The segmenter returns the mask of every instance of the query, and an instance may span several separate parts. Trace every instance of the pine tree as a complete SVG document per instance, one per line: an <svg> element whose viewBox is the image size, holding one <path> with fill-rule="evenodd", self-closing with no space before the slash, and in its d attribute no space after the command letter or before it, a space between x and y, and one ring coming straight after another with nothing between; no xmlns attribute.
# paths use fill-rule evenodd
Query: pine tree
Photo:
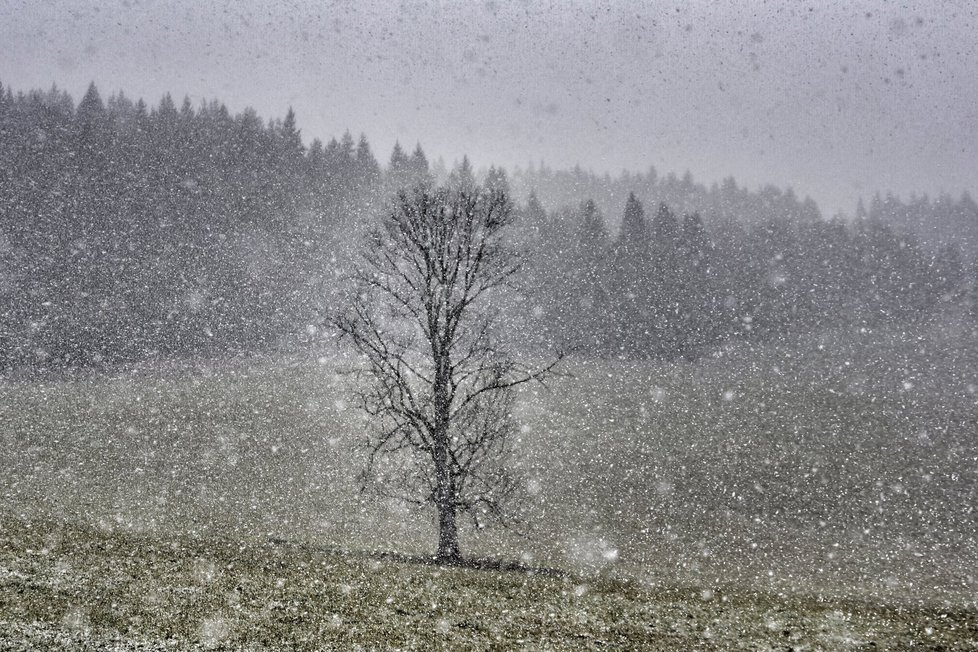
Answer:
<svg viewBox="0 0 978 652"><path fill-rule="evenodd" d="M419 141L411 156L410 163L414 177L419 182L432 183L428 160Z"/></svg>
<svg viewBox="0 0 978 652"><path fill-rule="evenodd" d="M354 165L356 148L352 135L349 131L345 131L340 140L336 149L337 160L340 165L352 167Z"/></svg>
<svg viewBox="0 0 978 652"><path fill-rule="evenodd" d="M361 134L360 138L358 142L355 155L356 169L359 176L359 181L362 186L367 187L371 186L379 180L380 176L380 167L372 152L365 134Z"/></svg>
<svg viewBox="0 0 978 652"><path fill-rule="evenodd" d="M611 348L624 357L644 356L651 354L652 325L655 307L650 292L651 270L650 265L651 245L649 229L641 202L631 192L626 201L620 234L611 251L609 286L610 316L607 340Z"/></svg>
<svg viewBox="0 0 978 652"><path fill-rule="evenodd" d="M285 117L278 129L276 134L278 138L281 155L284 160L292 164L303 156L305 152L301 136L301 132L297 127L295 114L293 108L289 107Z"/></svg>
<svg viewBox="0 0 978 652"><path fill-rule="evenodd" d="M410 159L404 152L399 142L395 142L387 168L385 176L385 184L387 195L394 196L399 190L414 186L413 173Z"/></svg>
<svg viewBox="0 0 978 652"><path fill-rule="evenodd" d="M105 107L95 84L91 82L85 94L79 104L76 111L77 121L82 129L93 128L100 125L105 117Z"/></svg>
<svg viewBox="0 0 978 652"><path fill-rule="evenodd" d="M404 152L398 140L396 141L391 155L388 167L388 172L391 173L401 172L407 169L410 163L408 157Z"/></svg>
<svg viewBox="0 0 978 652"><path fill-rule="evenodd" d="M650 228L651 232L651 238L657 248L663 251L667 251L673 247L677 238L679 231L679 224L677 219L671 209L664 203L660 203L657 211L651 222Z"/></svg>
<svg viewBox="0 0 978 652"><path fill-rule="evenodd" d="M608 245L608 234L604 219L593 200L589 199L582 203L579 210L580 220L573 261L577 272L574 279L574 289L577 294L577 302L580 311L573 339L582 345L585 350L593 353L601 351L606 345L607 337L605 315L608 305L605 255Z"/></svg>
<svg viewBox="0 0 978 652"><path fill-rule="evenodd" d="M645 218L644 208L633 192L627 197L619 239L619 245L633 250L636 255L646 254L650 243L649 236L649 228Z"/></svg>
<svg viewBox="0 0 978 652"><path fill-rule="evenodd" d="M454 167L448 176L447 187L457 190L469 190L475 187L475 179L472 167L467 155L463 155L462 161Z"/></svg>
<svg viewBox="0 0 978 652"><path fill-rule="evenodd" d="M523 215L522 224L524 228L534 234L534 240L538 240L543 230L547 228L547 224L548 218L546 210L540 201L535 191L531 189Z"/></svg>
<svg viewBox="0 0 978 652"><path fill-rule="evenodd" d="M677 340L677 353L692 358L719 338L713 320L716 309L716 290L711 281L715 261L711 245L699 213L684 214L680 233L676 261L681 264L682 277L677 279L683 286L675 298L677 311L675 316Z"/></svg>
<svg viewBox="0 0 978 652"><path fill-rule="evenodd" d="M494 192L501 192L509 196L510 194L510 187L506 170L500 167L491 166L487 173L484 187L488 190Z"/></svg>

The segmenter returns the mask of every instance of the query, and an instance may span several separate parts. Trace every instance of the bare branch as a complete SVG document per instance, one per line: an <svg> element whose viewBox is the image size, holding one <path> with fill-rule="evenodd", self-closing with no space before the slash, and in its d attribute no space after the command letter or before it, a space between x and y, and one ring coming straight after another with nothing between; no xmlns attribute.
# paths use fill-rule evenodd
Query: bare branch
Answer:
<svg viewBox="0 0 978 652"><path fill-rule="evenodd" d="M496 315L487 301L492 294L512 291L523 265L521 255L504 240L505 230L512 220L511 204L503 193L475 190L419 189L399 192L392 211L368 236L358 269L349 277L351 299L346 311L333 317L332 324L362 357L361 381L355 392L361 408L374 419L377 429L366 440L367 464L361 481L377 483L380 496L398 496L409 503L433 505L439 514L439 556L450 560L459 556L455 516L467 513L479 528L490 522L511 524L510 510L522 488L509 466L510 440L515 427L512 415L516 387L529 382L544 383L553 376L564 355L534 370L515 363L497 338Z"/></svg>

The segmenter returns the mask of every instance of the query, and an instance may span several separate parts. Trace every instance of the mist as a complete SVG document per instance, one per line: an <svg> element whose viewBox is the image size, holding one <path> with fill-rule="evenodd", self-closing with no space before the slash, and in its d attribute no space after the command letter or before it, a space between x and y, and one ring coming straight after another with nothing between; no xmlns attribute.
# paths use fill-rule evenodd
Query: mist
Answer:
<svg viewBox="0 0 978 652"><path fill-rule="evenodd" d="M815 198L828 215L854 209L857 198L878 192L955 194L970 188L978 155L978 121L969 92L976 82L975 10L967 3L922 3L909 10L870 2L789 7L770 4L567 3L554 8L518 3L403 4L373 3L304 3L203 5L181 2L158 4L48 3L39 8L7 4L1 29L3 82L16 88L46 88L55 83L79 97L93 80L106 94L120 90L153 103L169 91L178 101L188 94L194 104L217 97L235 111L251 106L263 115L282 115L290 105L301 119L305 140L366 132L379 151L424 142L430 155L451 164L466 154L484 165L524 166L542 161L553 167L581 166L598 172L645 171L649 165L681 175L687 170L708 184L732 175L750 188L769 183Z"/></svg>
<svg viewBox="0 0 978 652"><path fill-rule="evenodd" d="M598 649L775 649L970 649L978 640L978 540L978 240L975 10L963 2L917 6L615 3L307 3L144 3L0 4L0 645L20 649Z"/></svg>

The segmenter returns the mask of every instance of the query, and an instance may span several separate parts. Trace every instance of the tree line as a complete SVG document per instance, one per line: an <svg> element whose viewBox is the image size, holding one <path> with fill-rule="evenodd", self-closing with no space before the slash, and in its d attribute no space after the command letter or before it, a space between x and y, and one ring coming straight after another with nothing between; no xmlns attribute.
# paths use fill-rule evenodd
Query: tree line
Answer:
<svg viewBox="0 0 978 652"><path fill-rule="evenodd" d="M663 202L679 214L699 212L709 228L734 222L747 226L756 226L775 220L814 222L826 219L840 220L846 223L868 219L879 221L915 236L921 244L934 249L955 244L969 260L978 257L978 205L967 191L956 198L945 192L934 197L913 194L905 201L891 192L874 194L869 200L859 199L853 212L824 216L816 202L809 197L800 198L791 188L783 189L769 184L752 191L738 184L733 175L709 185L696 182L690 172L661 174L653 167L644 172L623 172L617 176L596 174L578 167L556 170L541 164L513 170L511 182L515 194L523 200L533 191L545 206L577 205L582 201L593 200L600 211L609 218L609 226L617 228L625 200L631 192L651 208Z"/></svg>
<svg viewBox="0 0 978 652"><path fill-rule="evenodd" d="M283 119L264 122L250 109L234 116L218 101L195 107L186 99L179 108L167 94L155 108L117 93L104 102L93 84L78 104L57 88L16 95L0 87L0 282L0 362L4 365L85 365L169 355L249 350L267 345L301 324L311 323L333 249L332 238L340 223L356 221L369 211L362 198L376 195L382 173L365 137L356 141L348 132L339 139L304 146L291 111ZM415 169L428 170L421 150L405 159L400 175L410 179Z"/></svg>
<svg viewBox="0 0 978 652"><path fill-rule="evenodd" d="M543 339L558 339L592 355L656 356L697 355L729 337L767 337L800 329L921 316L967 283L966 260L943 239L913 235L908 210L896 211L884 199L853 222L823 220L815 203L770 187L752 193L731 181L706 190L689 176L627 175L614 179L576 171L474 169L466 159L451 170L429 162L420 144L408 153L397 144L385 166L378 162L366 137L350 135L305 144L291 109L284 118L265 121L249 108L235 115L218 101L178 104L167 94L155 107L117 93L104 100L93 84L78 103L60 89L16 93L0 84L0 368L89 366L169 356L255 351L318 329L334 307L337 280L347 267L349 235L389 209L397 190L423 184L481 184L519 199L513 225L527 251L533 332ZM953 203L956 219L978 223L978 215L968 197ZM579 201L580 192L590 192L594 201Z"/></svg>
<svg viewBox="0 0 978 652"><path fill-rule="evenodd" d="M539 310L548 316L540 320L549 341L568 342L591 354L625 358L699 356L727 339L766 340L789 334L835 327L859 327L924 318L945 307L974 303L974 275L956 246L927 249L912 235L871 217L854 222L793 219L788 215L759 223L725 222L708 229L698 212L678 215L663 202L650 213L633 193L625 199L619 232L613 237L594 201L586 200L576 208L547 212L533 194L524 210L524 225L534 246L533 283Z"/></svg>

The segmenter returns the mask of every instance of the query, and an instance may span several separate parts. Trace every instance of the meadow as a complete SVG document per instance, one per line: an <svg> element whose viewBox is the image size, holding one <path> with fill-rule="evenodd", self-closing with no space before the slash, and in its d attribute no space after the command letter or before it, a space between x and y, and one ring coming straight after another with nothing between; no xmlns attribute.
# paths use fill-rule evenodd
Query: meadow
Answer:
<svg viewBox="0 0 978 652"><path fill-rule="evenodd" d="M17 651L188 650L576 650L972 650L978 641L974 609L894 606L855 600L830 600L677 586L639 587L630 582L563 574L440 568L407 560L216 536L147 535L35 520L28 522L5 518L0 543L0 649Z"/></svg>
<svg viewBox="0 0 978 652"><path fill-rule="evenodd" d="M565 377L522 391L518 406L521 429L515 458L530 491L525 532L463 530L463 552L559 571L558 576L494 575L487 590L480 571L443 571L375 555L385 551L416 557L433 552L434 532L430 514L360 494L356 480L363 454L356 446L367 424L350 400L350 363L333 349L244 359L147 366L70 379L10 378L4 381L0 409L2 514L6 535L0 630L33 619L64 630L68 603L51 598L50 616L20 614L8 592L42 572L30 563L57 562L57 549L115 546L98 557L108 570L149 548L165 550L171 565L144 581L176 586L199 557L233 563L235 545L257 569L286 550L303 551L288 559L328 560L344 573L374 567L391 591L401 576L453 577L440 593L494 593L519 584L524 613L552 602L566 616L575 586L597 587L615 600L633 600L630 623L675 603L707 610L694 616L697 645L724 645L701 635L718 614L724 594L742 606L743 642L766 640L766 609L788 604L801 619L839 612L873 620L883 610L919 616L881 619L853 641L893 636L889 650L912 640L917 622L943 613L956 623L955 635L940 644L976 644L974 609L978 608L978 343L972 328L933 322L908 329L837 331L758 346L732 345L694 362L568 361ZM108 630L169 637L166 611L144 614L138 624L103 621ZM258 629L228 627L224 641L255 642ZM201 641L200 630L171 624L176 638ZM81 585L100 586L109 580L92 570ZM50 536L57 546L18 543L35 536ZM494 645L488 634L470 639L474 647ZM611 627L620 617L600 616L600 627ZM204 552L171 548L175 540ZM803 636L817 635L816 618ZM823 640L814 649L835 649Z"/></svg>

